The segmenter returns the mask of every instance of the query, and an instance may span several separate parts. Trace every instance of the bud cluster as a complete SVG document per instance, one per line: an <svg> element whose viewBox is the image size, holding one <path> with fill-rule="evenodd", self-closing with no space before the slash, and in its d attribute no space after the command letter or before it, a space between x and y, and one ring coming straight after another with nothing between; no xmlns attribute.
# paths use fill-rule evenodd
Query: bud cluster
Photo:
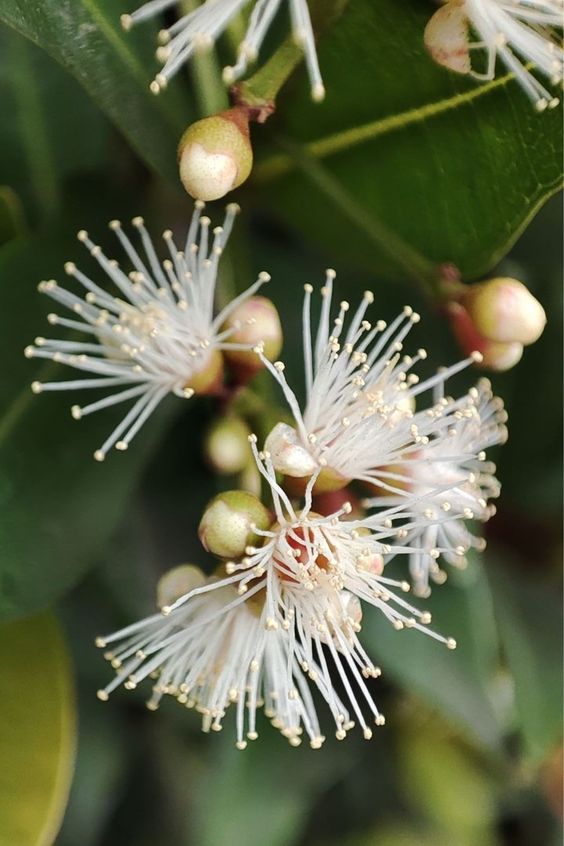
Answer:
<svg viewBox="0 0 564 846"><path fill-rule="evenodd" d="M483 356L481 364L485 368L497 371L509 370L521 359L524 347L537 341L543 332L546 322L546 315L542 306L521 281L512 278L500 277L469 285L457 284L447 305L447 312L454 332L463 351L479 350Z"/></svg>

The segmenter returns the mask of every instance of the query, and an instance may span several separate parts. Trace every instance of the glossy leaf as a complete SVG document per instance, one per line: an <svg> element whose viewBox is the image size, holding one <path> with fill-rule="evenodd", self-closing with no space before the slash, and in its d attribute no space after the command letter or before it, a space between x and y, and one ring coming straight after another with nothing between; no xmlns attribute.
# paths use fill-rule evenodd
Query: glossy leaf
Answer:
<svg viewBox="0 0 564 846"><path fill-rule="evenodd" d="M556 110L539 115L516 82L500 69L495 82L479 84L437 67L425 53L421 36L433 7L426 2L386 0L352 0L342 17L322 41L319 55L328 94L322 106L312 105L305 85L283 97L270 128L275 140L285 136L305 145L363 210L368 227L371 217L378 217L432 262L454 261L469 278L485 272L504 254L545 199L561 185L561 114ZM332 251L334 256L352 257L375 272L398 272L398 265L382 254L333 199L297 171L291 156L283 152L273 155L271 150L260 159L255 171L255 182L276 198L276 206L286 219Z"/></svg>
<svg viewBox="0 0 564 846"><path fill-rule="evenodd" d="M0 618L28 613L52 602L79 578L93 562L119 520L133 488L165 425L168 414L178 411L178 403L172 401L149 422L127 453L110 455L102 465L93 460L92 453L120 419L120 411L103 413L78 422L72 420L69 411L70 395L60 394L33 395L28 384L42 373L69 378L68 371L49 362L43 371L39 362L31 362L22 356L23 347L40 331L48 332L44 313L50 307L35 290L35 282L43 276L59 274L62 259L69 256L70 245L64 238L51 236L22 239L0 250L0 294L4 307L13 318L7 322L1 343L6 376L1 382L0 451Z"/></svg>
<svg viewBox="0 0 564 846"><path fill-rule="evenodd" d="M53 614L43 615L0 625L0 664L2 679L2 696L0 700L0 755L3 765L0 771L0 842L14 846L52 846L59 828L68 797L74 761L76 722L73 686L69 661L62 633Z"/></svg>
<svg viewBox="0 0 564 846"><path fill-rule="evenodd" d="M6 119L0 123L0 182L8 186L23 199L29 218L52 217L60 211L64 178L81 171L92 171L104 162L107 145L109 124L76 83L57 63L23 37L7 27L0 26L0 94Z"/></svg>
<svg viewBox="0 0 564 846"><path fill-rule="evenodd" d="M118 23L121 10L113 0L44 0L40 3L31 4L22 0L0 0L0 19L43 48L75 77L100 107L124 134L138 154L154 169L171 180L176 180L176 146L179 137L189 120L187 105L173 85L165 96L156 97L150 93L148 85L158 66L154 56L156 28L146 24L140 31L125 34Z"/></svg>

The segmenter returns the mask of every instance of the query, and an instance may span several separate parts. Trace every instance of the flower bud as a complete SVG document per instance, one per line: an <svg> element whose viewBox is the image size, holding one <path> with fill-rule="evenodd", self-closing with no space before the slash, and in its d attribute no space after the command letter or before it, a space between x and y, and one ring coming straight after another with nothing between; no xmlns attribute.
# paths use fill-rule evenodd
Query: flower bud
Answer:
<svg viewBox="0 0 564 846"><path fill-rule="evenodd" d="M185 595L195 588L202 586L205 581L205 576L201 569L193 565L184 564L173 568L165 573L158 582L157 591L157 606L161 609L165 608L173 604L176 600Z"/></svg>
<svg viewBox="0 0 564 846"><path fill-rule="evenodd" d="M199 370L193 373L187 383L185 389L199 395L208 395L217 393L222 386L223 378L223 357L220 351L215 348L211 353L205 365Z"/></svg>
<svg viewBox="0 0 564 846"><path fill-rule="evenodd" d="M301 444L299 436L294 427L282 422L274 427L267 437L265 443L265 449L270 455L275 469L284 475L297 478L310 477L316 470L318 465L308 449Z"/></svg>
<svg viewBox="0 0 564 846"><path fill-rule="evenodd" d="M506 343L500 343L491 341L479 334L469 314L463 306L458 303L452 302L447 306L447 311L454 333L461 348L466 355L470 355L474 351L481 353L480 368L501 372L510 369L518 363L523 353L523 346L520 342Z"/></svg>
<svg viewBox="0 0 564 846"><path fill-rule="evenodd" d="M248 437L251 433L249 428L243 419L234 415L230 415L215 421L207 433L204 444L205 457L214 470L220 474L234 474L242 472L248 465L252 455L249 445Z"/></svg>
<svg viewBox="0 0 564 846"><path fill-rule="evenodd" d="M314 473L319 470L319 464L309 450L302 445L298 434L293 427L285 423L278 423L269 434L265 443L265 449L270 455L275 469L284 475L284 487L293 496L299 496L303 494L309 480ZM350 480L343 477L330 467L323 467L319 473L314 488L315 494L339 490L347 485Z"/></svg>
<svg viewBox="0 0 564 846"><path fill-rule="evenodd" d="M521 281L510 278L496 278L468 286L460 301L470 316L477 332L485 338L496 343L528 345L537 341L544 329L546 322L546 315L542 306Z"/></svg>
<svg viewBox="0 0 564 846"><path fill-rule="evenodd" d="M483 368L499 372L503 372L512 368L521 360L524 350L523 345L517 342L513 343L494 343L490 342L485 345L482 351L482 359L479 365Z"/></svg>
<svg viewBox="0 0 564 846"><path fill-rule="evenodd" d="M469 31L468 19L465 13L464 5L453 2L447 2L433 14L424 31L424 44L432 58L439 64L457 73L466 74L470 73L471 69Z"/></svg>
<svg viewBox="0 0 564 846"><path fill-rule="evenodd" d="M182 136L179 144L178 153L180 178L186 190L193 198L205 201L219 199L244 182L252 170L253 156L250 140L248 115L243 107L236 107L210 117L204 118L189 126Z"/></svg>
<svg viewBox="0 0 564 846"><path fill-rule="evenodd" d="M261 360L252 348L260 344L264 355L269 361L276 358L280 352L283 341L282 329L277 309L270 300L262 296L255 296L246 301L233 311L225 323L223 329L233 329L232 333L229 337L229 343L251 345L249 350L226 350L224 354L226 359L240 381L246 381L262 368Z"/></svg>
<svg viewBox="0 0 564 846"><path fill-rule="evenodd" d="M260 539L255 533L255 529L267 530L271 521L269 512L255 496L243 491L227 491L215 497L207 506L199 526L199 537L205 549L221 558L237 559L243 556L247 547L256 543Z"/></svg>

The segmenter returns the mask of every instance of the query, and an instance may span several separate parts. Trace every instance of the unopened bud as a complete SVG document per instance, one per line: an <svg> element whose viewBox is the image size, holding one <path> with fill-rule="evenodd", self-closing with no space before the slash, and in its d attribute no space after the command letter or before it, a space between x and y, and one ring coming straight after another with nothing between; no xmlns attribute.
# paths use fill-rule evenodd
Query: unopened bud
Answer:
<svg viewBox="0 0 564 846"><path fill-rule="evenodd" d="M470 355L475 351L481 353L481 359L478 365L482 368L500 372L510 369L518 363L523 353L523 346L520 342L506 343L492 342L478 333L469 314L463 306L452 301L447 307L447 311L454 333L461 348L466 355Z"/></svg>
<svg viewBox="0 0 564 846"><path fill-rule="evenodd" d="M510 278L496 278L468 286L459 301L469 314L478 333L485 338L496 343L528 345L537 341L544 329L546 322L546 314L541 304L520 281Z"/></svg>
<svg viewBox="0 0 564 846"><path fill-rule="evenodd" d="M299 496L303 494L312 475L318 473L313 489L315 495L340 490L349 484L350 480L329 466L320 466L313 452L303 444L296 430L288 424L282 422L275 425L265 441L265 448L269 453L276 470L284 475L284 487L293 496Z"/></svg>
<svg viewBox="0 0 564 846"><path fill-rule="evenodd" d="M248 438L251 433L249 428L243 419L234 415L230 415L214 422L206 436L204 444L205 458L217 473L229 475L242 472L249 463L252 455L249 444Z"/></svg>
<svg viewBox="0 0 564 846"><path fill-rule="evenodd" d="M318 464L308 449L302 445L298 434L293 427L285 423L278 423L269 434L265 442L265 450L269 452L275 469L284 475L297 478L309 477L318 469Z"/></svg>
<svg viewBox="0 0 564 846"><path fill-rule="evenodd" d="M450 70L463 74L468 74L471 70L469 31L468 19L465 13L464 5L453 2L447 2L433 14L424 31L424 44L434 61Z"/></svg>
<svg viewBox="0 0 564 846"><path fill-rule="evenodd" d="M193 565L184 564L173 568L165 573L158 582L157 591L157 605L160 609L171 605L177 600L188 593L195 588L200 587L205 583L205 576L201 569Z"/></svg>
<svg viewBox="0 0 564 846"><path fill-rule="evenodd" d="M244 491L227 491L217 496L208 504L199 526L199 537L206 550L222 558L237 559L243 556L247 547L255 544L260 540L254 529L267 530L271 521L269 512L257 497Z"/></svg>
<svg viewBox="0 0 564 846"><path fill-rule="evenodd" d="M524 350L523 345L517 342L513 343L499 343L489 342L483 347L482 354L482 359L480 363L481 368L499 372L503 372L512 368L521 360Z"/></svg>
<svg viewBox="0 0 564 846"><path fill-rule="evenodd" d="M221 387L223 382L223 369L224 365L222 353L215 348L211 353L204 366L192 374L184 387L186 392L191 392L200 395L216 394Z"/></svg>
<svg viewBox="0 0 564 846"><path fill-rule="evenodd" d="M236 107L215 115L201 119L187 128L180 141L178 151L180 178L186 190L193 198L205 201L219 199L242 184L248 177L252 169L253 155L250 140L248 115L243 107Z"/></svg>
<svg viewBox="0 0 564 846"><path fill-rule="evenodd" d="M268 298L261 296L255 296L246 301L233 311L223 326L224 330L232 330L228 340L232 343L250 345L251 349L237 350L227 349L224 356L239 379L245 380L249 378L262 368L261 360L253 348L260 344L264 356L269 360L273 360L279 355L283 341L283 334L278 312L275 306Z"/></svg>

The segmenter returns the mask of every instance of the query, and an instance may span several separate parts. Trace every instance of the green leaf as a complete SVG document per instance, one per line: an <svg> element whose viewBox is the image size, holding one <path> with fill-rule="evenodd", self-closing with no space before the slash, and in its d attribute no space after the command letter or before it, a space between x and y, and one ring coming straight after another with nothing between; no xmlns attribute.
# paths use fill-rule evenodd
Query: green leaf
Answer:
<svg viewBox="0 0 564 846"><path fill-rule="evenodd" d="M72 776L75 749L76 721L73 686L69 662L62 633L55 617L49 613L0 626L0 671L3 691L0 703L0 756L3 763L0 773L0 837L3 843L13 846L51 846L59 829L67 800Z"/></svg>
<svg viewBox="0 0 564 846"><path fill-rule="evenodd" d="M395 680L408 692L416 695L443 714L448 720L476 742L493 751L499 751L502 732L490 697L489 688L497 667L498 643L490 592L481 563L472 560L467 571L450 573L447 585L435 588L430 598L425 601L425 609L432 613L431 627L442 634L456 638L457 648L453 651L422 633L411 630L397 632L382 615L366 608L362 629L370 651L374 651L385 675Z"/></svg>
<svg viewBox="0 0 564 846"><path fill-rule="evenodd" d="M176 165L176 145L182 131L190 119L187 105L174 85L162 96L156 97L150 93L148 86L157 66L154 56L156 28L146 24L137 31L125 34L119 26L119 10L113 0L52 0L31 4L22 0L0 0L0 19L43 48L75 77L100 107L124 134L138 154L155 170L171 180L177 180Z"/></svg>
<svg viewBox="0 0 564 846"><path fill-rule="evenodd" d="M60 211L63 179L74 173L95 169L104 161L109 125L73 79L42 51L12 30L0 25L0 87L5 114L10 117L0 123L0 148L2 152L0 167L0 181L8 185L22 197L32 216L51 217Z"/></svg>
<svg viewBox="0 0 564 846"><path fill-rule="evenodd" d="M435 262L454 261L468 278L484 273L505 253L538 208L561 184L561 116L557 110L539 115L517 83L500 69L497 80L482 85L436 66L423 49L423 29L433 10L432 4L391 0L352 0L340 20L321 42L320 61L328 93L325 104L313 106L305 85L282 99L270 128L276 137L285 136L306 146L364 211L368 227L371 218L379 218L427 258ZM384 256L331 198L297 171L290 154L262 154L255 169L255 182L262 185L286 219L340 256L352 258L376 272L398 273L398 265Z"/></svg>
<svg viewBox="0 0 564 846"><path fill-rule="evenodd" d="M48 330L44 314L50 305L35 290L35 283L43 275L54 275L71 246L56 232L47 236L22 239L6 246L0 252L0 294L4 308L11 318L6 324L0 344L6 375L2 380L0 390L3 412L0 423L0 618L24 614L49 604L78 580L93 562L119 521L137 481L171 414L178 411L181 403L170 400L148 423L126 454L111 454L103 464L93 461L92 454L120 419L121 410L105 412L79 422L71 420L69 406L73 400L66 393L34 396L29 388L29 382L43 373L39 362L30 362L22 356L23 347L39 332ZM44 366L50 378L68 378L63 368L49 363Z"/></svg>
<svg viewBox="0 0 564 846"><path fill-rule="evenodd" d="M562 629L560 588L528 578L514 565L512 571L496 562L489 574L503 649L514 680L516 705L520 720L520 728L526 754L533 765L539 765L562 739Z"/></svg>
<svg viewBox="0 0 564 846"><path fill-rule="evenodd" d="M355 759L354 752L336 741L328 741L321 754L313 754L306 741L300 749L294 749L266 723L257 742L251 742L244 753L234 747L232 719L228 719L221 735L209 740L215 745L210 751L207 770L199 776L194 802L196 842L201 846L214 846L225 843L235 846L291 846L299 841L306 822L308 811L319 794L338 781L350 768Z"/></svg>

